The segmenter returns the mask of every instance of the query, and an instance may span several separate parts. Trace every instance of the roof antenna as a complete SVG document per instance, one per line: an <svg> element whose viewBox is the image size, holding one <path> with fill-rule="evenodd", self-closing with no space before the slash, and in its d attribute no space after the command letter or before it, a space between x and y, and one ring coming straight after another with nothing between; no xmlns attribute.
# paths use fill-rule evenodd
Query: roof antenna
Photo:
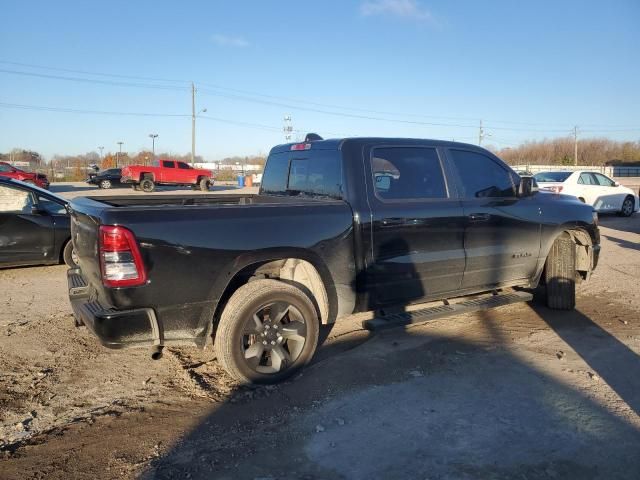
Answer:
<svg viewBox="0 0 640 480"><path fill-rule="evenodd" d="M308 142L322 140L324 139L319 135L315 133L308 133L305 138L305 142Z"/></svg>

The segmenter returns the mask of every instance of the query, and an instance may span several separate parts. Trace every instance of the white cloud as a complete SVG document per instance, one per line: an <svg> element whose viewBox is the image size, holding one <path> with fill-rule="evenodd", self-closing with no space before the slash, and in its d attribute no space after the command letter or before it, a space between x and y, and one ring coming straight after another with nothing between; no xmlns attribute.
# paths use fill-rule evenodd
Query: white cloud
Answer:
<svg viewBox="0 0 640 480"><path fill-rule="evenodd" d="M416 0L367 0L362 3L360 7L360 11L363 16L388 15L422 21L435 21L433 14Z"/></svg>
<svg viewBox="0 0 640 480"><path fill-rule="evenodd" d="M244 38L240 36L229 35L219 34L214 34L212 37L212 41L220 46L229 47L242 48L247 47L251 44Z"/></svg>

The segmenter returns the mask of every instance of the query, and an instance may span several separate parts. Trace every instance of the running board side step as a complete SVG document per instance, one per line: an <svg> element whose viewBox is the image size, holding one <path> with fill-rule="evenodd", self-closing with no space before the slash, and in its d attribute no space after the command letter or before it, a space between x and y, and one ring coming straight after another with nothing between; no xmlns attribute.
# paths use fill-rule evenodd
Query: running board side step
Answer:
<svg viewBox="0 0 640 480"><path fill-rule="evenodd" d="M529 293L520 291L511 291L508 293L500 293L451 304L445 301L445 304L413 311L392 314L362 321L363 328L374 331L401 326L412 325L423 323L433 320L455 315L490 309L515 303L531 301L533 299L533 295Z"/></svg>

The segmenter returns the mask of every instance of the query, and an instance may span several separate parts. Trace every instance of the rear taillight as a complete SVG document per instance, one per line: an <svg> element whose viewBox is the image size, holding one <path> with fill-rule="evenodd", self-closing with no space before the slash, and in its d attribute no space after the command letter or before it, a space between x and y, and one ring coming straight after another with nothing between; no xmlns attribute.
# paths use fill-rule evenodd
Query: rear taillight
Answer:
<svg viewBox="0 0 640 480"><path fill-rule="evenodd" d="M147 277L141 255L135 238L132 232L124 227L116 226L100 226L99 251L103 284L108 287L128 287L146 284Z"/></svg>

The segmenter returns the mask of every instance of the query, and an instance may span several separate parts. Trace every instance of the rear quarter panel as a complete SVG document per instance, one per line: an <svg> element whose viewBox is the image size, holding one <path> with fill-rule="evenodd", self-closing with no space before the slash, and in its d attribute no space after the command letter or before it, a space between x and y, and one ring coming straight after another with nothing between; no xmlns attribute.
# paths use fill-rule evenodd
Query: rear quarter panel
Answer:
<svg viewBox="0 0 640 480"><path fill-rule="evenodd" d="M97 295L102 303L121 309L141 307L153 307L163 324L167 340L201 337L210 326L219 300L234 275L247 266L259 262L290 257L304 258L314 264L319 271L327 287L330 302L338 303L338 292L351 291L355 277L353 246L352 211L345 202L311 202L298 205L260 204L224 207L199 206L174 208L112 208L104 210L98 217L82 216L72 228L76 231L84 230L78 250L82 272L97 289ZM142 287L109 289L101 287L100 269L97 259L97 221L103 224L126 226L136 235L148 276L148 284Z"/></svg>

